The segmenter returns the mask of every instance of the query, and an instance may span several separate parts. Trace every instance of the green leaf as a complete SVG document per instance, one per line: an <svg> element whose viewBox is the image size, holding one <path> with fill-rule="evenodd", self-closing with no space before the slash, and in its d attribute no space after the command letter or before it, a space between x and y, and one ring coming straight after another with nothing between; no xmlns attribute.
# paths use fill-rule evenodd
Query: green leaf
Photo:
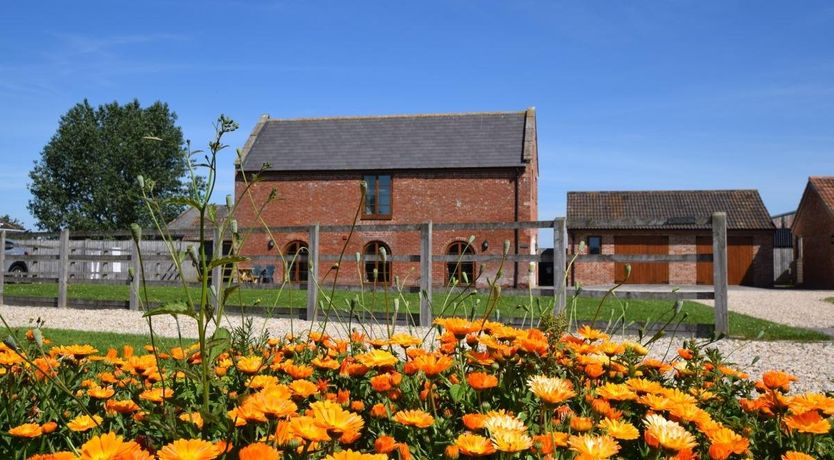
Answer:
<svg viewBox="0 0 834 460"><path fill-rule="evenodd" d="M452 398L455 403L459 403L466 398L467 387L459 383L457 384L453 384L450 388L450 394Z"/></svg>
<svg viewBox="0 0 834 460"><path fill-rule="evenodd" d="M195 209L200 209L202 205L196 200L192 198L188 197L172 197L165 200L168 204L172 205L185 206L191 207Z"/></svg>
<svg viewBox="0 0 834 460"><path fill-rule="evenodd" d="M209 362L213 362L222 352L228 348L231 338L231 333L226 328L218 327L215 331L210 339L206 342L209 356Z"/></svg>
<svg viewBox="0 0 834 460"><path fill-rule="evenodd" d="M187 303L183 301L174 301L176 302L167 303L155 308L151 309L144 313L143 317L147 317L167 314L172 316L185 315L193 318L197 317L195 311L189 307Z"/></svg>
<svg viewBox="0 0 834 460"><path fill-rule="evenodd" d="M238 290L239 290L240 286L239 284L236 284L231 286L224 290L223 295L223 305L227 305L227 301L231 294L232 294Z"/></svg>
<svg viewBox="0 0 834 460"><path fill-rule="evenodd" d="M33 328L33 333L34 339L36 343L39 347L43 347L43 336L42 332L39 328L35 328L34 330Z"/></svg>
<svg viewBox="0 0 834 460"><path fill-rule="evenodd" d="M228 256L212 260L208 267L210 270L218 266L226 265L231 264L243 262L249 260L247 257L239 256Z"/></svg>

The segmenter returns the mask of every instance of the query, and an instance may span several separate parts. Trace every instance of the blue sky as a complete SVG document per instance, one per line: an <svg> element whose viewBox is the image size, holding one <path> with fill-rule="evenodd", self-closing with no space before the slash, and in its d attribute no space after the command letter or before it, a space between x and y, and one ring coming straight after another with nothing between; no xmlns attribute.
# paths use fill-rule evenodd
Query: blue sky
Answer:
<svg viewBox="0 0 834 460"><path fill-rule="evenodd" d="M186 137L204 147L218 113L224 113L239 121L242 129L227 141L240 147L261 113L275 117L513 110L537 107L541 166L539 212L542 220L563 214L567 190L757 188L772 214L794 209L809 175L834 175L834 2L669 1L597 1L298 2L242 1L14 2L5 6L0 22L0 194L0 213L18 217L31 227L35 222L26 209L28 173L56 128L60 116L85 97L95 104L137 98L145 105L162 99L177 113ZM231 150L221 172L218 202L233 189Z"/></svg>

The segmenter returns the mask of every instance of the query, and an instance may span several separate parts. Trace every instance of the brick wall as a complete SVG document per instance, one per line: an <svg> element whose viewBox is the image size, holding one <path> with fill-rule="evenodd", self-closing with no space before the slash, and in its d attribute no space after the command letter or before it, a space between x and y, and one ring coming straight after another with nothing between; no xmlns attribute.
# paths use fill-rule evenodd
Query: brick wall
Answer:
<svg viewBox="0 0 834 460"><path fill-rule="evenodd" d="M519 171L509 169L438 171L429 170L392 172L392 217L388 220L360 220L359 224L415 224L431 220L436 223L488 222L536 220L536 164L531 162L516 183ZM266 174L244 194L245 184L239 174L236 181L236 199L239 204L236 216L240 228L260 227L257 217L258 209L267 226L349 225L360 206L362 172L339 172L341 173ZM453 241L465 241L474 234L473 248L476 254L501 254L504 240L511 241L511 254L516 247L521 254L535 253L536 230L519 231L517 245L514 231L484 231L433 232L433 254L442 255ZM420 255L420 236L418 232L385 232L355 234L345 248L346 256L338 275L340 284L357 284L361 275L357 270L355 252L362 252L366 243L380 240L390 247L393 255ZM310 241L306 233L273 235L276 243L273 249L268 249L269 235L265 233L252 233L247 236L242 249L244 255L275 255L276 265L280 265L279 254L291 240ZM419 262L392 262L392 272L411 285L420 285ZM347 242L347 234L321 233L321 255L338 255ZM446 263L434 263L432 280L438 285L444 284ZM526 263L518 266L518 286L525 286L536 277L529 277ZM506 264L501 282L505 286L514 284L514 264ZM484 264L484 275L492 279L497 274L498 261ZM324 281L332 281L334 273L327 262L320 267L320 275L329 277ZM264 205L273 192L277 197ZM482 250L484 241L488 241L488 249ZM483 277L478 284L485 285ZM277 268L276 279L281 276Z"/></svg>
<svg viewBox="0 0 834 460"><path fill-rule="evenodd" d="M569 238L572 253L578 253L580 241L587 241L588 236L602 236L602 254L615 254L614 237L619 235L667 236L669 241L669 254L674 255L696 254L696 237L701 236L711 236L711 232L677 231L616 231L570 231ZM753 236L753 257L754 285L765 287L773 285L773 237L771 231L730 231L729 236ZM613 284L615 277L615 262L577 262L572 268L571 279L574 284L595 285ZM695 285L697 278L697 265L693 262L669 262L669 285ZM585 254L589 250L586 245Z"/></svg>
<svg viewBox="0 0 834 460"><path fill-rule="evenodd" d="M801 265L802 286L812 288L834 289L834 245L832 241L834 234L834 220L815 191L809 187L802 200L801 207L793 224L792 231L796 237L802 238L802 258L796 262ZM795 254L799 253L799 248L795 247Z"/></svg>

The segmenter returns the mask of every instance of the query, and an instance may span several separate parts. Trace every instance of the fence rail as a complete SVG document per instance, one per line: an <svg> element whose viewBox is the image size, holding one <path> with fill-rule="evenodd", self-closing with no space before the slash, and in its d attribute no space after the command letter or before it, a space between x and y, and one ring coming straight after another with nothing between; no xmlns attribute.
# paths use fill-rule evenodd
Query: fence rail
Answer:
<svg viewBox="0 0 834 460"><path fill-rule="evenodd" d="M698 299L713 298L715 302L715 332L728 334L727 290L726 213L715 213L712 218L713 254L657 255L606 255L570 254L565 219L559 218L549 221L482 223L447 223L348 225L321 225L240 229L243 234L271 232L276 233L304 232L308 234L308 254L300 254L287 260L307 263L309 280L318 280L321 262L350 261L351 257L320 253L320 233L360 232L420 232L420 254L389 255L384 259L394 262L420 263L420 324L427 327L432 321L433 263L504 261L514 263L553 263L554 286L530 289L534 295L554 297L554 313L560 313L566 306L568 260L575 258L576 263L594 262L655 263L712 261L714 269L713 292L667 292L625 291L617 294L623 298L658 299ZM138 294L141 280L138 275L129 280L127 267L131 267L137 275L143 267L145 273L156 274L147 284L169 285L182 283L169 273L171 266L161 272L160 263L172 262L162 241L143 242L143 254L141 267L136 244L125 239L108 248L101 242L70 246L69 231L63 230L56 241L31 241L32 248L52 253L15 256L15 260L49 264L50 268L39 272L39 280L57 280L59 287L56 305L60 308L67 308L67 285L80 279L96 284L131 284L129 308L137 310L139 303ZM432 255L433 233L441 231L482 231L536 229L553 229L553 254L518 254L518 244L512 254L478 255ZM316 320L319 290L308 286L307 295L306 318ZM223 266L213 269L212 282L216 292L222 292ZM118 272L106 273L89 269L93 264L119 264ZM222 235L215 229L212 248L222 248ZM3 301L4 282L7 274L0 270L0 305ZM250 261L276 260L275 256L253 256ZM366 255L360 262L382 261L382 257ZM0 245L4 245L6 231L0 231ZM178 240L176 250L183 251L185 243ZM583 295L600 296L599 292L583 291ZM0 256L0 267L5 267L4 252ZM130 235L126 232L112 232L107 235L119 234ZM154 237L158 232L142 232ZM80 235L89 236L95 234L88 232Z"/></svg>

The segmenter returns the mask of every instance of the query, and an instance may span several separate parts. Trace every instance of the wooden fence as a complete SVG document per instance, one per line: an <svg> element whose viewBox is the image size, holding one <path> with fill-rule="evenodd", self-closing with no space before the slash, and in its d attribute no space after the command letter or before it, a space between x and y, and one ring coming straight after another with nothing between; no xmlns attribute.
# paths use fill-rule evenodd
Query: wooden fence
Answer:
<svg viewBox="0 0 834 460"><path fill-rule="evenodd" d="M554 263L554 286L531 288L535 296L552 296L554 301L554 313L560 313L566 307L568 258L576 258L576 262L664 263L669 262L694 262L712 257L714 270L714 293L678 292L628 292L631 298L656 298L678 299L713 298L715 302L715 332L728 334L727 288L726 213L714 213L712 219L713 241L713 255L569 255L565 219L560 218L550 221L495 223L455 223L383 224L348 226L323 226L318 224L307 227L275 227L267 229L241 229L241 233L261 233L267 231L274 233L308 232L309 255L299 258L308 262L309 279L318 280L320 263L339 261L339 255L320 253L320 234L327 232L420 232L420 254L386 256L388 260L394 262L420 262L420 325L427 326L432 324L433 262L483 262L492 261ZM81 263L122 263L139 273L138 252L131 240L121 241L119 248L128 245L127 254L108 254L106 248L80 242L72 245L69 239L69 231L61 231L59 240L48 245L38 241L49 253L31 254L14 258L39 263L45 262L55 264L59 291L57 306L64 309L67 305L67 286L73 273L74 280L90 283L132 283L129 305L132 310L139 307L138 295L141 279L138 275L129 281L126 270L97 277ZM553 254L436 255L432 253L432 232L449 231L484 231L538 229L553 229ZM171 258L159 252L161 242L143 241L142 249L145 273L156 274L147 278L147 284L170 284L168 269L155 269ZM306 318L315 320L317 316L318 290L311 287L307 289ZM222 292L222 267L216 267L212 276L215 292ZM0 305L3 301L4 272L0 269ZM213 247L220 247L221 235L215 232ZM378 256L365 256L364 261L378 260ZM0 253L0 267L4 267L4 253ZM0 230L0 245L5 239L5 232ZM178 251L187 243L178 242Z"/></svg>

